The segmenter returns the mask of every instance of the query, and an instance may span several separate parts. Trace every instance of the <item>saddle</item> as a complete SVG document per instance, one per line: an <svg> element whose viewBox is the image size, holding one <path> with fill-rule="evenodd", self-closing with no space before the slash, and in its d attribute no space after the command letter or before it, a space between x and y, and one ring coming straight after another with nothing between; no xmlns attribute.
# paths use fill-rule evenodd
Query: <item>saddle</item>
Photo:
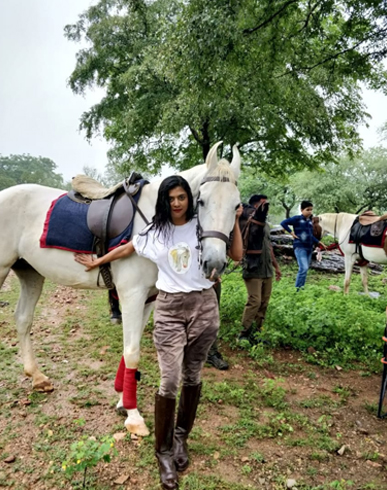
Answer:
<svg viewBox="0 0 387 490"><path fill-rule="evenodd" d="M371 225L378 222L382 222L387 220L387 214L381 215L383 216L377 216L374 212L369 210L370 211L366 211L359 216L359 222L362 226L366 226Z"/></svg>
<svg viewBox="0 0 387 490"><path fill-rule="evenodd" d="M108 251L108 241L120 235L129 225L133 220L135 212L138 211L146 224L150 224L138 206L134 197L148 181L144 180L140 174L133 171L129 178L118 184L108 189L103 186L93 178L83 175L79 175L73 178L72 183L72 188L67 195L70 199L76 202L88 205L87 216L87 224L90 231L94 237L94 248L98 257L105 255ZM111 274L110 264L105 264L100 267L100 273L107 288L112 290L114 286Z"/></svg>
<svg viewBox="0 0 387 490"><path fill-rule="evenodd" d="M353 223L350 231L349 242L350 243L356 244L356 252L364 259L362 252L362 245L379 248L385 248L385 235L387 231L387 215L377 216L372 211L368 211L365 213L357 217Z"/></svg>

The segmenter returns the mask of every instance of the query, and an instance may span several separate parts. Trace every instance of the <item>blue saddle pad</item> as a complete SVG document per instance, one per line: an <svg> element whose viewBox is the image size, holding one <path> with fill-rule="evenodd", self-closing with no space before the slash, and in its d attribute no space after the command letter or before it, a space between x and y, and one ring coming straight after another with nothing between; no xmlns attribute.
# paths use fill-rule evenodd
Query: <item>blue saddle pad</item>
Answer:
<svg viewBox="0 0 387 490"><path fill-rule="evenodd" d="M47 213L43 231L40 240L40 248L55 248L74 252L87 253L93 253L94 243L94 236L90 231L87 225L87 217L88 205L76 202L72 200L65 194L53 201ZM133 227L133 220L119 236L109 240L108 249L110 250L130 240ZM142 181L140 190L133 197L136 203L140 196L142 187L148 181Z"/></svg>

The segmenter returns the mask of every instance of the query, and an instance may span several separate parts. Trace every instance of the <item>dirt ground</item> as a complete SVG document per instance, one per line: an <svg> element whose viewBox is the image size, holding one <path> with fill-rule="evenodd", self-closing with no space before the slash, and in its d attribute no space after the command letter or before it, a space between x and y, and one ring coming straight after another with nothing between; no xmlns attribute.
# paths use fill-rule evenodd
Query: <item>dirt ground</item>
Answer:
<svg viewBox="0 0 387 490"><path fill-rule="evenodd" d="M288 488L305 489L387 489L387 451L386 447L387 421L376 418L381 376L361 370L323 369L306 363L298 352L282 350L273 352L274 363L261 367L240 350L234 351L222 344L222 351L230 363L230 369L224 373L206 366L203 375L205 388L195 429L192 435L191 467L182 475L181 488L194 490L213 488L235 490L251 488L276 489ZM94 303L97 293L82 292L63 287L50 287L46 291L34 324L32 336L40 366L55 384L55 390L50 394L32 393L30 380L24 376L12 316L16 297L12 292L12 278L3 290L1 299L11 303L0 308L0 367L0 486L18 489L51 490L59 488L81 488L81 478L75 476L70 481L62 471L62 462L66 460L70 445L85 434L95 436L114 434L118 453L110 463L100 463L88 472L89 482L87 488L147 489L160 488L153 453L153 435L146 438L131 437L125 432L124 419L115 412L114 407L117 400L113 385L121 338L120 327L110 325L106 306L102 331L89 329L99 308L105 308L105 297ZM157 362L151 339L151 333L147 331L143 349L145 362L141 369L145 375L139 386L139 408L152 432L153 426L153 399L157 384Z"/></svg>

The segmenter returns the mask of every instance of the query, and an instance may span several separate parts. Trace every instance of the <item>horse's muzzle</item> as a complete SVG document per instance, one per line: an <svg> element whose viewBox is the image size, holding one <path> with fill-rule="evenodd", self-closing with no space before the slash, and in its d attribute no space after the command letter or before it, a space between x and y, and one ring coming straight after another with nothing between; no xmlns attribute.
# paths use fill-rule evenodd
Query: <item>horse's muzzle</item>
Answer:
<svg viewBox="0 0 387 490"><path fill-rule="evenodd" d="M205 275L206 278L212 281L216 282L221 275L222 275L225 270L227 263L223 261L218 260L216 261L204 261L203 264L203 271Z"/></svg>

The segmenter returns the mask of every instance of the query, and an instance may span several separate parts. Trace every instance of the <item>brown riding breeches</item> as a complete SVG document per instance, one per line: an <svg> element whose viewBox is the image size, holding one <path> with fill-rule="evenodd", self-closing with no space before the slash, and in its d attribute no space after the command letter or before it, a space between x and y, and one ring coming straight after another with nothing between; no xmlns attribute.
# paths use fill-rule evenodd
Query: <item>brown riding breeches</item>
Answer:
<svg viewBox="0 0 387 490"><path fill-rule="evenodd" d="M249 329L255 320L258 330L261 329L269 302L272 290L273 277L263 279L253 278L244 280L247 289L248 295L247 301L244 310L242 320L242 324L245 330Z"/></svg>
<svg viewBox="0 0 387 490"><path fill-rule="evenodd" d="M200 372L207 358L208 351L216 338L219 327L219 312L217 300L214 288L186 293L169 293L160 291L157 298L154 316L155 327L154 332L154 342L156 347L161 374L161 381L159 391L160 396L172 398L176 397L181 378L184 385L196 385L200 383Z"/></svg>

